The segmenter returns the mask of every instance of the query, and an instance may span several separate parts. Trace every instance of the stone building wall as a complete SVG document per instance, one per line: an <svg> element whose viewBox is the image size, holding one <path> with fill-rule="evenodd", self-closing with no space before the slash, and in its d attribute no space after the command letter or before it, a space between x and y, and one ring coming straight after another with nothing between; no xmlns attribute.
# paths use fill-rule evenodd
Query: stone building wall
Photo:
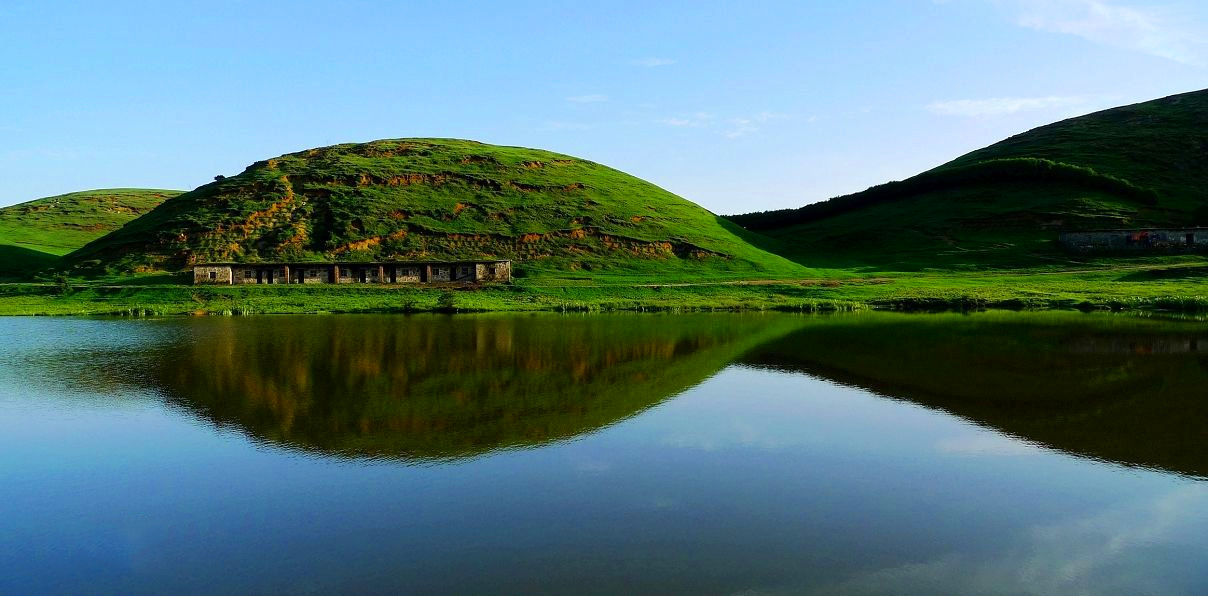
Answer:
<svg viewBox="0 0 1208 596"><path fill-rule="evenodd" d="M1160 229L1110 230L1079 232L1065 232L1059 235L1059 242L1064 248L1077 252L1177 252L1208 251L1208 228L1193 228L1189 229Z"/></svg>
<svg viewBox="0 0 1208 596"><path fill-rule="evenodd" d="M312 284L328 284L331 266L302 266L300 267L291 267L290 274L290 283L295 283L307 285Z"/></svg>
<svg viewBox="0 0 1208 596"><path fill-rule="evenodd" d="M494 274L490 281L510 282L512 278L512 265L510 261L501 261L503 262L494 263Z"/></svg>
<svg viewBox="0 0 1208 596"><path fill-rule="evenodd" d="M510 281L511 277L511 269L510 262L504 261L505 262L481 263L476 264L476 280L487 282L494 281Z"/></svg>
<svg viewBox="0 0 1208 596"><path fill-rule="evenodd" d="M395 283L417 283L421 282L421 274L423 266L398 266L394 267L395 273Z"/></svg>
<svg viewBox="0 0 1208 596"><path fill-rule="evenodd" d="M451 272L450 281L459 282L473 282L478 280L476 276L476 268L474 264L467 263L465 264L459 264L451 266Z"/></svg>
<svg viewBox="0 0 1208 596"><path fill-rule="evenodd" d="M203 265L194 268L194 284L219 284L228 285L232 283L232 267L223 265Z"/></svg>
<svg viewBox="0 0 1208 596"><path fill-rule="evenodd" d="M329 283L370 284L451 283L504 282L511 281L511 265L509 261L469 261L438 263L305 263L291 264L277 263L203 264L194 266L194 284L325 284Z"/></svg>
<svg viewBox="0 0 1208 596"><path fill-rule="evenodd" d="M253 284L257 283L256 272L251 266L234 266L234 284Z"/></svg>
<svg viewBox="0 0 1208 596"><path fill-rule="evenodd" d="M365 266L367 265L338 264L339 275L335 283L351 283L355 284L364 283L383 283L383 280L379 278L379 266L375 265ZM388 274L384 281L389 282Z"/></svg>

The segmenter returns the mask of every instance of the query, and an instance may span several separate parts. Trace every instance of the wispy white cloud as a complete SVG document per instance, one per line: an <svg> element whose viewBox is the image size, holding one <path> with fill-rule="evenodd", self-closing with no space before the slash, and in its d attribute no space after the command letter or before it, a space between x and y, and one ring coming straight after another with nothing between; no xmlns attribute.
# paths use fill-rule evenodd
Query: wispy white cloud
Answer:
<svg viewBox="0 0 1208 596"><path fill-rule="evenodd" d="M707 112L696 112L691 114L665 118L661 119L659 122L666 125L678 127L700 127L712 124L715 120L716 116Z"/></svg>
<svg viewBox="0 0 1208 596"><path fill-rule="evenodd" d="M928 111L938 115L972 117L1001 116L1019 112L1071 107L1087 103L1088 98L1081 96L1047 96L1045 97L1004 97L980 99L965 99L933 102L927 106Z"/></svg>
<svg viewBox="0 0 1208 596"><path fill-rule="evenodd" d="M591 126L585 123L564 121L547 121L542 125L542 130L549 131L568 131L587 130L591 128Z"/></svg>
<svg viewBox="0 0 1208 596"><path fill-rule="evenodd" d="M723 132L723 135L731 139L740 137L758 131L759 127L755 123L755 121L749 118L736 118L729 121L730 126L727 130Z"/></svg>
<svg viewBox="0 0 1208 596"><path fill-rule="evenodd" d="M791 118L786 114L764 111L752 115L722 118L707 112L699 112L660 119L658 123L676 127L701 128L732 139L758 132L768 121ZM817 118L811 117L806 121L813 122Z"/></svg>
<svg viewBox="0 0 1208 596"><path fill-rule="evenodd" d="M677 61L673 59L654 57L646 57L631 61L631 64L642 67L649 68L672 65L676 63Z"/></svg>
<svg viewBox="0 0 1208 596"><path fill-rule="evenodd" d="M87 157L97 157L106 153L93 149L65 148L47 147L49 148L13 149L0 151L0 161L34 158L52 160L75 160Z"/></svg>
<svg viewBox="0 0 1208 596"><path fill-rule="evenodd" d="M609 101L609 97L601 94L586 94L584 95L579 95L567 97L566 100L573 103L600 103Z"/></svg>
<svg viewBox="0 0 1208 596"><path fill-rule="evenodd" d="M1007 0L1001 3L1014 8L1018 25L1035 30L1073 35L1097 43L1129 49L1195 66L1204 66L1208 61L1208 33L1189 16L1171 8L1131 6L1108 0Z"/></svg>
<svg viewBox="0 0 1208 596"><path fill-rule="evenodd" d="M729 120L730 125L728 129L722 132L728 138L736 138L759 131L764 124L770 121L784 119L788 117L787 115L774 113L765 111L751 116L734 118Z"/></svg>

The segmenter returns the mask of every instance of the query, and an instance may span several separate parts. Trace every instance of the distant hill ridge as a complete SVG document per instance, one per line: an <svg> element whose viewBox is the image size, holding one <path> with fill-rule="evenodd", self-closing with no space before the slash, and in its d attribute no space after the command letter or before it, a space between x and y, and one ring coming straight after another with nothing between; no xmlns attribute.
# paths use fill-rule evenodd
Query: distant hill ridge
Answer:
<svg viewBox="0 0 1208 596"><path fill-rule="evenodd" d="M956 186L962 186L1029 183L1039 185L1069 185L1098 190L1148 205L1157 205L1160 195L1152 189L1138 186L1127 180L1098 173L1094 169L1039 158L999 158L962 165L947 166L926 172L902 181L895 181L872 187L864 191L797 208L760 212L732 216L728 218L750 230L766 230L792 225L808 223L882 203L906 199L928 192L940 191Z"/></svg>
<svg viewBox="0 0 1208 596"><path fill-rule="evenodd" d="M767 244L797 262L821 266L863 266L881 269L917 269L929 267L1011 267L1061 259L1052 241L1056 231L1109 227L1186 226L1208 222L1208 89L1106 110L1040 127L970 153L916 176L799 208L728 216L731 221L770 237Z"/></svg>

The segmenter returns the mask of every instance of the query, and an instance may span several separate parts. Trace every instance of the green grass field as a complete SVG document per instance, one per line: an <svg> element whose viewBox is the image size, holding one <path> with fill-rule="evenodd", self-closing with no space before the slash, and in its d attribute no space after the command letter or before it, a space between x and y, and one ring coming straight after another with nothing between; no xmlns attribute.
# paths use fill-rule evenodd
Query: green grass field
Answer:
<svg viewBox="0 0 1208 596"><path fill-rule="evenodd" d="M826 272L823 277L791 281L711 282L640 284L517 280L514 284L466 288L367 286L190 286L163 276L129 280L127 285L98 285L16 284L0 285L0 315L155 315L389 312L568 311L725 311L772 310L795 312L819 312L875 308L903 310L968 310L990 308L1031 309L1071 309L1208 314L1207 263L1195 260L1169 261L1124 264L1085 271L1030 272L923 272L859 277L847 271Z"/></svg>
<svg viewBox="0 0 1208 596"><path fill-rule="evenodd" d="M180 191L149 189L101 189L54 196L0 208L0 279L25 277L32 271L40 271L55 264L59 257L111 232L151 210L168 198L178 195Z"/></svg>

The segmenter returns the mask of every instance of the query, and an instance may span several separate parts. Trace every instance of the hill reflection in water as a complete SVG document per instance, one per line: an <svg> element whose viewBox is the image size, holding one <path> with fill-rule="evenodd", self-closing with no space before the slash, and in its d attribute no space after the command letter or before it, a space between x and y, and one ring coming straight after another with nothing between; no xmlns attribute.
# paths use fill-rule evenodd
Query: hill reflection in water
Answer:
<svg viewBox="0 0 1208 596"><path fill-rule="evenodd" d="M66 374L79 386L111 393L131 385L152 389L194 416L236 429L263 443L320 454L419 462L444 461L572 439L636 415L696 385L731 364L809 375L953 414L1012 436L1079 456L1208 477L1208 451L1201 443L1208 429L1208 325L1120 316L1050 312L917 315L878 313L824 316L706 314L682 315L295 316L164 320L139 329L149 337L124 347L65 349L29 371L28 383L56 382ZM106 325L121 338L128 326Z"/></svg>
<svg viewBox="0 0 1208 596"><path fill-rule="evenodd" d="M925 315L875 313L822 319L754 349L741 360L748 365L803 373L944 411L1022 439L1081 456L1123 464L1162 469L1200 477L1208 476L1208 450L1202 440L1208 433L1208 329L1203 324L1106 315L1052 312L1048 313L1000 313Z"/></svg>
<svg viewBox="0 0 1208 596"><path fill-rule="evenodd" d="M421 461L471 457L501 448L531 446L573 438L632 416L703 381L750 348L802 324L801 319L775 316L684 315L676 316L434 316L262 317L193 321L186 339L155 359L154 383L174 402L216 423L236 426L257 439L285 447L332 454Z"/></svg>

